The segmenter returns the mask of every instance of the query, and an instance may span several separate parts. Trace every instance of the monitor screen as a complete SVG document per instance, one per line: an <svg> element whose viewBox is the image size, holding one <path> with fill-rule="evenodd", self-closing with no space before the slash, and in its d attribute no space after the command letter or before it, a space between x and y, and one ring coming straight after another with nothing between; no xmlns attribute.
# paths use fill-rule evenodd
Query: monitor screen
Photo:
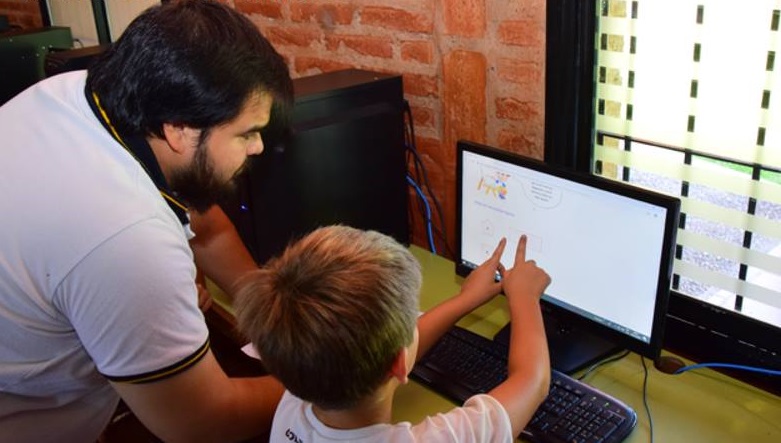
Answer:
<svg viewBox="0 0 781 443"><path fill-rule="evenodd" d="M489 256L503 236L508 240L501 261L506 266L512 266L519 236L527 235L527 259L535 260L551 277L552 281L542 298L552 364L557 369L569 374L619 349L629 349L651 358L659 356L672 272L672 262L680 203L678 199L598 177L555 168L542 162L474 143L461 141L458 145L457 182L457 274L466 275ZM507 340L507 329L496 338Z"/></svg>

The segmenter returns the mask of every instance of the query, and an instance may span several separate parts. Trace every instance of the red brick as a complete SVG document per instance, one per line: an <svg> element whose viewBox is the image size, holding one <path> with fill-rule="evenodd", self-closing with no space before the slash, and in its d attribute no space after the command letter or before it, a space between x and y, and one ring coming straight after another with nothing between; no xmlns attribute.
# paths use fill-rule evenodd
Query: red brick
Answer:
<svg viewBox="0 0 781 443"><path fill-rule="evenodd" d="M415 61L427 64L431 64L433 60L433 52L434 54L433 44L429 41L406 41L401 43L401 60L406 61Z"/></svg>
<svg viewBox="0 0 781 443"><path fill-rule="evenodd" d="M524 0L522 1L508 1L492 2L490 9L491 17L495 19L497 23L503 20L532 20L544 24L546 20L546 5L549 0Z"/></svg>
<svg viewBox="0 0 781 443"><path fill-rule="evenodd" d="M539 159L543 159L543 153L542 142L538 137L533 134L529 134L517 129L502 129L499 134L497 143L499 147L509 151Z"/></svg>
<svg viewBox="0 0 781 443"><path fill-rule="evenodd" d="M408 200L414 203L410 205L411 210L409 217L411 240L410 238L411 243L427 250L429 249L427 240L427 236L423 212L416 203L417 195L413 188L410 186L408 190Z"/></svg>
<svg viewBox="0 0 781 443"><path fill-rule="evenodd" d="M508 58L500 58L497 64L497 74L499 78L514 83L528 85L532 87L541 87L542 73L542 68L538 63Z"/></svg>
<svg viewBox="0 0 781 443"><path fill-rule="evenodd" d="M485 34L486 24L486 19L485 0L446 0L441 3L443 11L445 34L467 37L481 37Z"/></svg>
<svg viewBox="0 0 781 443"><path fill-rule="evenodd" d="M384 58L391 58L393 54L393 48L389 37L380 37L361 35L328 35L326 38L326 48L330 51L335 51L342 45L360 54Z"/></svg>
<svg viewBox="0 0 781 443"><path fill-rule="evenodd" d="M38 2L34 1L20 0L22 1L17 0L17 1L4 2L4 5L0 5L0 8L4 7L21 15L26 15L40 11Z"/></svg>
<svg viewBox="0 0 781 443"><path fill-rule="evenodd" d="M422 163L418 165L418 169L425 168L431 189L441 203L443 197L441 194L444 188L445 177L448 173L452 173L447 166L443 166L443 159L448 155L444 151L442 142L431 138L416 136L416 145L418 157ZM413 158L408 166L413 179L422 183L417 183L422 187L425 185L422 170L420 170L419 177L415 170L415 163Z"/></svg>
<svg viewBox="0 0 781 443"><path fill-rule="evenodd" d="M448 148L443 144L442 140L435 138L417 135L416 138L416 145L418 150L423 153L425 157L430 157L435 164L441 164L448 156Z"/></svg>
<svg viewBox="0 0 781 443"><path fill-rule="evenodd" d="M328 59L313 57L307 57L297 56L294 61L294 72L300 75L310 75L315 73L311 70L316 70L322 73L358 67L353 64L343 63L332 59Z"/></svg>
<svg viewBox="0 0 781 443"><path fill-rule="evenodd" d="M509 45L527 47L542 47L544 40L544 32L542 28L543 23L539 23L529 20L520 20L518 21L507 21L500 23L498 30L499 41L505 44Z"/></svg>
<svg viewBox="0 0 781 443"><path fill-rule="evenodd" d="M409 32L424 33L428 34L432 33L434 27L431 13L412 12L397 8L387 7L370 6L363 8L360 12L360 20L361 24Z"/></svg>
<svg viewBox="0 0 781 443"><path fill-rule="evenodd" d="M485 56L481 53L458 50L445 55L443 66L444 88L443 95L443 111L444 141L447 146L455 146L457 139L467 139L478 142L485 142L486 134L486 74L487 64Z"/></svg>
<svg viewBox="0 0 781 443"><path fill-rule="evenodd" d="M9 22L13 25L21 27L23 29L30 29L31 19L29 15L17 12L10 14L9 18Z"/></svg>
<svg viewBox="0 0 781 443"><path fill-rule="evenodd" d="M23 29L29 29L43 27L43 21L40 14L40 7L38 1L26 0L6 0L0 2L0 14L7 16L10 25L19 27Z"/></svg>
<svg viewBox="0 0 781 443"><path fill-rule="evenodd" d="M313 43L317 42L320 38L320 32L317 30L306 29L300 26L277 26L273 27L267 27L264 31L265 36L271 41L273 45L292 45L307 48L311 47Z"/></svg>
<svg viewBox="0 0 781 443"><path fill-rule="evenodd" d="M501 97L496 99L495 103L496 107L496 117L506 119L518 121L526 121L538 118L540 114L539 104L533 102L523 101L510 97Z"/></svg>
<svg viewBox="0 0 781 443"><path fill-rule="evenodd" d="M417 74L403 73L404 92L411 95L425 97L427 96L432 97L437 97L439 93L438 82L438 78L434 76L429 76Z"/></svg>
<svg viewBox="0 0 781 443"><path fill-rule="evenodd" d="M419 128L425 127L434 128L436 124L435 113L433 109L426 107L411 105L410 107L413 119L414 127Z"/></svg>
<svg viewBox="0 0 781 443"><path fill-rule="evenodd" d="M312 21L315 20L326 28L331 28L336 25L347 25L351 24L356 10L356 6L349 4L325 3L318 2L317 4L313 3L290 3L291 19L296 22Z"/></svg>
<svg viewBox="0 0 781 443"><path fill-rule="evenodd" d="M246 14L258 14L268 18L281 19L283 16L281 7L281 3L276 4L269 1L247 0L234 0L234 6L236 10Z"/></svg>

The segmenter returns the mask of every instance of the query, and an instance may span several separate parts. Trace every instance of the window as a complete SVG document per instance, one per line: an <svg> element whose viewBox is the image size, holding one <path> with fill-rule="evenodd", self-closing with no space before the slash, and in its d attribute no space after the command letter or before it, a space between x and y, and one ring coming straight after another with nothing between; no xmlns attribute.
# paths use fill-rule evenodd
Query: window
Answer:
<svg viewBox="0 0 781 443"><path fill-rule="evenodd" d="M160 3L160 0L93 0L89 2L85 1L61 0L47 0L40 3L45 25L64 26L69 27L74 38L80 47L86 47L109 43L116 40L132 20L144 10L149 7Z"/></svg>
<svg viewBox="0 0 781 443"><path fill-rule="evenodd" d="M677 196L682 199L682 216L679 228L672 297L665 346L697 361L718 361L781 369L781 119L781 76L775 58L781 46L779 0L755 0L739 3L708 0L569 0L548 2L548 37L546 125L546 160Z"/></svg>
<svg viewBox="0 0 781 443"><path fill-rule="evenodd" d="M98 44L99 38L95 15L93 13L93 8L90 2L74 2L66 0L48 0L41 5L48 8L48 12L50 23L55 26L65 26L70 27L74 40L82 46L93 46Z"/></svg>
<svg viewBox="0 0 781 443"><path fill-rule="evenodd" d="M781 78L774 59L777 48L779 5L777 1L753 0L737 8L729 2L701 0L658 0L642 1L602 1L597 21L594 167L594 173L681 196L684 215L680 227L673 288L686 294L781 327L781 184Z"/></svg>

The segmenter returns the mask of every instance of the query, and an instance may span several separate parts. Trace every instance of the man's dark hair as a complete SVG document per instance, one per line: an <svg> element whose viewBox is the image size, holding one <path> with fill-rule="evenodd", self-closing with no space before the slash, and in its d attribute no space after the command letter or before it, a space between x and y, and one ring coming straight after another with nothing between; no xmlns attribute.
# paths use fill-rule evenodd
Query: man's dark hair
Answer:
<svg viewBox="0 0 781 443"><path fill-rule="evenodd" d="M284 60L247 17L227 6L209 0L183 0L164 3L146 10L133 21L118 40L90 67L87 80L88 89L97 94L113 125L122 135L163 136L162 128L164 123L180 124L207 131L214 126L229 122L239 114L248 98L260 92L270 93L274 99L271 126L285 126L292 102L293 88L288 69Z"/></svg>

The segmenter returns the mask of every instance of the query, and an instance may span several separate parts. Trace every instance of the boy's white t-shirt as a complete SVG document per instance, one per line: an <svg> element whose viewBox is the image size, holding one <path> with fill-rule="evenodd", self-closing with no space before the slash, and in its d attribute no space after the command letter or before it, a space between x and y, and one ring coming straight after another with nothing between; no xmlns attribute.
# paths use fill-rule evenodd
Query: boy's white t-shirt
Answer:
<svg viewBox="0 0 781 443"><path fill-rule="evenodd" d="M512 442L514 438L509 417L502 405L493 397L483 394L476 395L467 400L462 407L455 408L448 412L428 417L420 423L413 425L408 422L393 424L379 424L357 429L344 430L331 428L322 423L314 414L311 403L306 402L286 391L276 411L270 435L270 443L282 442L315 443L340 442L370 443L383 442L450 442L459 443L482 442Z"/></svg>

